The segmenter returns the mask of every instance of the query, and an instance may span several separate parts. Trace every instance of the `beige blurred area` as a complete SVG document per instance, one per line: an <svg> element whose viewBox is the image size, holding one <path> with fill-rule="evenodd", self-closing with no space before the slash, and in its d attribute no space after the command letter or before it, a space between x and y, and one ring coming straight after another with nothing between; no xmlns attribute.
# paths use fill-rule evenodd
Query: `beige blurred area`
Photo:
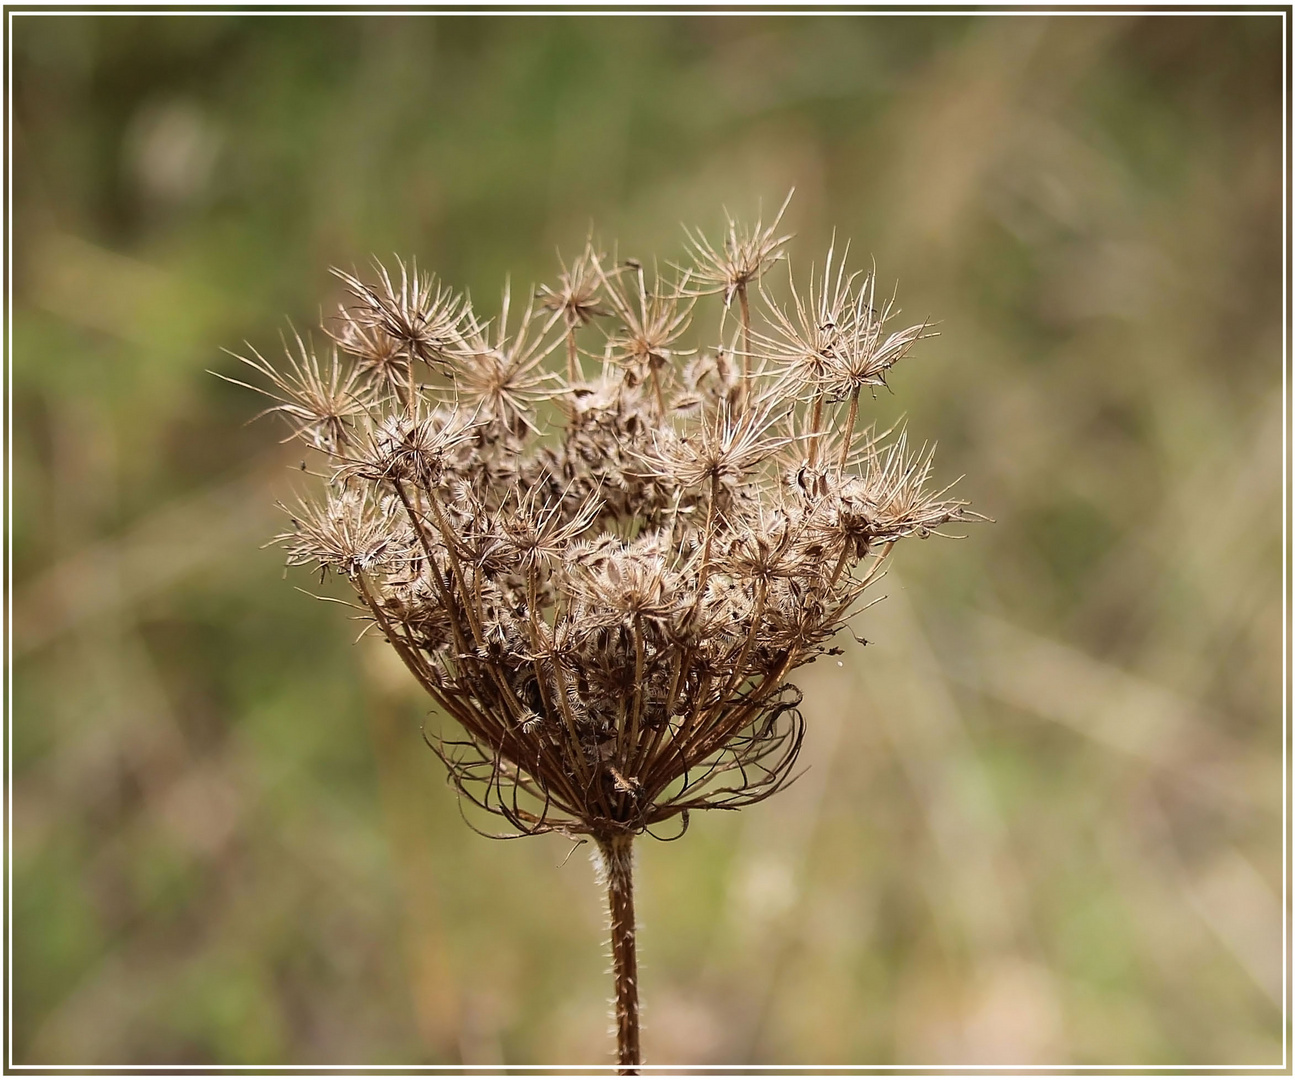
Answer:
<svg viewBox="0 0 1295 1080"><path fill-rule="evenodd" d="M396 661L335 603L345 590L282 567L275 504L310 484L255 394L216 380L245 340L271 354L288 326L309 327L340 298L327 269L400 253L488 303L504 284L548 281L593 225L624 254L682 258L682 222L711 232L797 191L787 214L793 266L806 271L833 237L935 329L867 409L938 445L936 470L994 523L902 546L840 656L804 670L805 773L789 791L739 814L698 816L679 842L638 844L645 1060L653 1064L1215 1066L1281 1065L1284 1025L1282 14L1236 14L572 16L11 15L13 218L10 796L12 1065L606 1065L611 1054L603 913L587 852L558 837L494 843L468 829L419 728L441 723Z"/></svg>

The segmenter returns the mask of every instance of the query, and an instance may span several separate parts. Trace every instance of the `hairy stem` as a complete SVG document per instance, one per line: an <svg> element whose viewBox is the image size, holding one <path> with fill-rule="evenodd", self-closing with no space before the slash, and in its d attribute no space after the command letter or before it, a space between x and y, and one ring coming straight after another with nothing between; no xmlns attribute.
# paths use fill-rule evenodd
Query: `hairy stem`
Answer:
<svg viewBox="0 0 1295 1080"><path fill-rule="evenodd" d="M637 1075L641 1060L639 1036L639 1018L632 866L632 836L625 834L598 841L607 889L616 996L615 1014L617 1029L618 1061L621 1075Z"/></svg>

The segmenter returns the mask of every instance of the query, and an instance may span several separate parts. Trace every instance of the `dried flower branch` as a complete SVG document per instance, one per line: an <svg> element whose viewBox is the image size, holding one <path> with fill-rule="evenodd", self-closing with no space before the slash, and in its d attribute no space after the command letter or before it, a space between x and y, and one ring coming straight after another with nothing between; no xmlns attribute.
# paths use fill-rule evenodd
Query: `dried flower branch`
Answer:
<svg viewBox="0 0 1295 1080"><path fill-rule="evenodd" d="M741 348L743 380L739 387L739 400L750 374L749 361L752 355L749 290L775 262L784 257L783 249L791 235L776 236L779 226L794 193L794 187L789 192L772 223L766 227L760 219L750 228L744 227L727 215L727 230L721 248L714 247L699 230L694 231L685 229L694 261L692 273L695 282L693 296L722 291L726 313L734 296L738 296L741 325Z"/></svg>
<svg viewBox="0 0 1295 1080"><path fill-rule="evenodd" d="M554 312L554 317L563 319L567 347L568 379L573 384L577 382L581 373L576 342L576 330L589 324L594 318L611 314L599 301L600 276L599 265L604 256L600 256L589 241L581 255L574 260L570 268L559 258L562 268L557 287L542 285L536 294L546 308Z"/></svg>
<svg viewBox="0 0 1295 1080"><path fill-rule="evenodd" d="M536 320L533 300L510 332L508 290L493 329L447 288L401 263L397 282L379 264L374 285L339 272L355 302L327 329L339 349L323 370L300 339L282 371L252 359L296 437L328 459L326 501L302 503L282 537L290 562L335 571L351 581L372 623L462 733L427 736L464 800L507 821L514 836L557 832L596 841L608 890L616 977L619 1063L628 1072L640 1063L632 886L632 840L670 826L681 836L693 810L750 806L790 783L805 729L790 673L826 653L898 541L977 516L930 482L933 452L856 424L861 390L880 385L925 331L926 323L888 332L894 302L875 307L875 274L849 273L829 249L822 273L782 307L760 279L789 239L776 234L786 203L771 225L744 230L731 220L722 250L690 233L695 263L675 286L648 282L638 261L610 270L592 246L535 296L553 315ZM700 350L680 348L699 297L719 291L742 302L741 369L721 339ZM613 318L595 377L586 379L577 338L601 316ZM566 375L545 364L566 343ZM752 300L764 321L751 326Z"/></svg>

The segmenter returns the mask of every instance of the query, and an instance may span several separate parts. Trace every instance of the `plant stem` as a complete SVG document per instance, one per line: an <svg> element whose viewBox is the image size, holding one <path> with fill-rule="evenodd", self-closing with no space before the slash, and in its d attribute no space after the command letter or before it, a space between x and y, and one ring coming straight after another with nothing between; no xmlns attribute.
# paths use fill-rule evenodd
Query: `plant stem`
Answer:
<svg viewBox="0 0 1295 1080"><path fill-rule="evenodd" d="M576 345L574 325L568 323L566 330L568 377L569 383L576 384L582 377L582 372L580 367Z"/></svg>
<svg viewBox="0 0 1295 1080"><path fill-rule="evenodd" d="M638 1075L638 1067L641 1063L639 1036L639 1018L632 866L632 835L620 835L598 841L607 886L611 941L615 980L618 1059L621 1075Z"/></svg>
<svg viewBox="0 0 1295 1080"><path fill-rule="evenodd" d="M699 604L704 593L710 570L710 556L715 520L716 505L719 487L719 481L717 476L712 475L710 486L710 496L705 527L702 555L702 562L700 570L695 603Z"/></svg>
<svg viewBox="0 0 1295 1080"><path fill-rule="evenodd" d="M838 466L839 470L844 471L848 458L858 411L859 389L856 389L851 399L851 403Z"/></svg>
<svg viewBox="0 0 1295 1080"><path fill-rule="evenodd" d="M658 374L656 366L652 364L651 359L649 359L650 376L655 395L659 419L664 419L666 411Z"/></svg>
<svg viewBox="0 0 1295 1080"><path fill-rule="evenodd" d="M744 411L749 377L750 341L750 315L746 284L742 283L737 286L737 293L739 298L742 330L742 380L739 398L739 412Z"/></svg>
<svg viewBox="0 0 1295 1080"><path fill-rule="evenodd" d="M819 427L821 423L824 399L824 394L820 393L815 397L810 425L809 467L812 471L817 465L818 449L820 437Z"/></svg>

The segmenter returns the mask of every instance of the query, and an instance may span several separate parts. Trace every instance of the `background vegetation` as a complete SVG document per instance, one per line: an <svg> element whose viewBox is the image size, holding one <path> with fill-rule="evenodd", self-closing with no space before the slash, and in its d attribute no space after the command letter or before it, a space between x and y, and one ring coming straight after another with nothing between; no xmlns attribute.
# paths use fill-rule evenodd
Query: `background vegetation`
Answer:
<svg viewBox="0 0 1295 1080"><path fill-rule="evenodd" d="M958 543L907 544L843 661L806 672L809 773L788 793L739 815L696 819L682 843L639 845L646 1059L658 1062L1276 1064L1281 1056L1282 224L1280 16L508 17L67 16L13 15L13 389L12 1036L16 1063L604 1063L609 1055L601 900L586 856L558 838L495 845L468 831L418 730L428 707L394 659L280 568L274 502L294 491L293 461L273 421L243 426L259 402L205 372L235 368L220 346L275 348L285 315L307 327L340 296L327 267L411 254L488 305L504 280L545 281L594 224L626 254L678 256L682 222L706 227L777 204L792 184L793 259L807 269L835 228L899 290L906 316L940 323L872 408L940 441L940 472L997 521Z"/></svg>

